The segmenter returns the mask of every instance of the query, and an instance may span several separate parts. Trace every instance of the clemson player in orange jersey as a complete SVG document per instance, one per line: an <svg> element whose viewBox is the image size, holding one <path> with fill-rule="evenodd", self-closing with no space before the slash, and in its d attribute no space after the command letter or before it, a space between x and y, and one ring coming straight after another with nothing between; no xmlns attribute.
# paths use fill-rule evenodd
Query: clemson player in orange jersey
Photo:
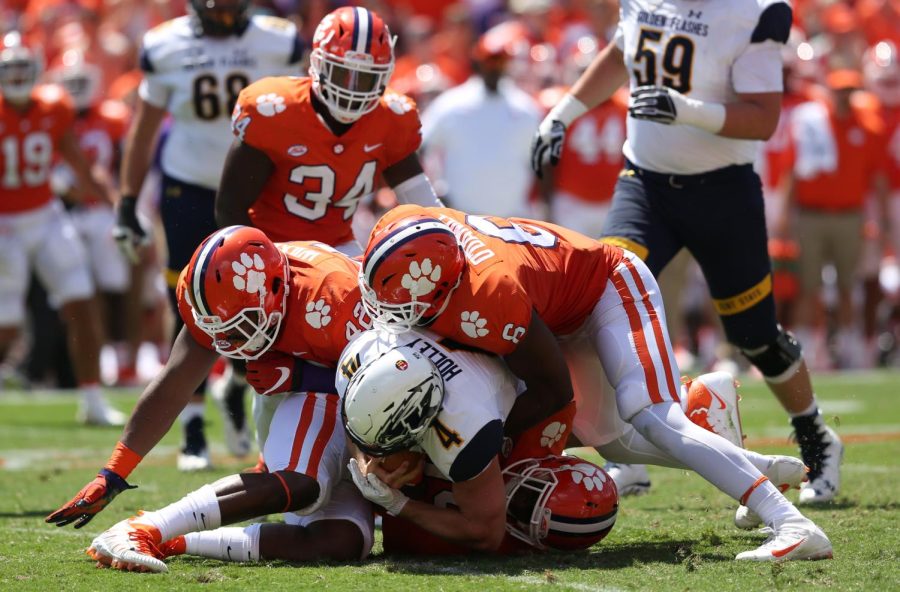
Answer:
<svg viewBox="0 0 900 592"><path fill-rule="evenodd" d="M100 390L99 358L101 343L97 312L92 305L94 289L85 253L68 218L50 188L50 171L57 154L72 167L82 193L103 195L107 190L95 181L71 129L74 118L72 102L63 89L54 85L36 85L44 63L38 51L23 45L19 33L8 33L0 45L0 238L0 355L1 361L19 334L19 328L25 319L25 298L31 272L36 271L48 292L51 305L59 310L68 327L69 348L82 397L78 417L88 424L121 425L125 417L107 404Z"/></svg>
<svg viewBox="0 0 900 592"><path fill-rule="evenodd" d="M763 472L774 469L771 459L752 453L692 423L681 408L675 381L678 371L665 328L665 315L656 282L646 265L635 254L551 224L530 220L470 215L450 209L401 206L388 212L372 231L363 260L360 278L363 300L374 320L401 328L424 324L439 335L504 356L509 368L525 383L526 390L517 400L508 417L506 431L514 434L570 402L574 396L567 360L557 338L590 344L615 392L615 408L620 419L635 430L630 434L609 424L618 420L592 398L602 396L595 387L582 394L586 405L596 405L602 412L592 426L575 421L574 434L583 444L600 444L599 450L612 462L645 462L690 468L759 516L788 546L771 555L765 545L756 551L739 555L739 559L768 560L831 558L831 543L823 532L793 506Z"/></svg>
<svg viewBox="0 0 900 592"><path fill-rule="evenodd" d="M243 89L234 108L232 124L236 138L227 157L216 201L216 219L220 226L235 224L255 225L275 240L319 240L353 256L361 252L353 237L351 222L360 200L372 193L379 175L393 188L400 202L435 206L439 203L415 153L421 142L420 123L414 102L406 96L385 90L394 68L394 38L380 16L362 7L342 7L325 16L316 29L311 56L310 77L265 78Z"/></svg>
<svg viewBox="0 0 900 592"><path fill-rule="evenodd" d="M248 361L248 381L264 395L277 395L278 406L270 418L257 418L265 443L264 453L270 472L229 476L191 493L173 505L118 523L93 541L92 552L101 563L126 570L166 571L162 558L169 553L187 552L237 561L255 561L261 558L303 561L322 559L358 559L367 555L374 539L371 508L351 482L340 480L346 462L344 429L338 418L339 401L334 388L334 366L349 338L370 326L359 297L358 264L323 243L297 242L276 245L258 229L233 225L216 232L203 241L180 276L177 289L178 308L184 322L165 368L143 393L107 465L71 501L46 518L48 522L80 528L130 485L124 480L169 429L220 355ZM283 511L288 525L259 524L178 538L179 546L160 551L161 543L182 535Z"/></svg>

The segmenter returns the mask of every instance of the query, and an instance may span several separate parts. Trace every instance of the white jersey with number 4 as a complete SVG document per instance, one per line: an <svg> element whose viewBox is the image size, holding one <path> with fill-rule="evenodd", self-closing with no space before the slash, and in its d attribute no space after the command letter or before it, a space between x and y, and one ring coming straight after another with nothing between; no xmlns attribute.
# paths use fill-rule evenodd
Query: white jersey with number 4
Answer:
<svg viewBox="0 0 900 592"><path fill-rule="evenodd" d="M220 38L196 35L190 16L185 16L165 22L145 34L141 54L141 67L145 76L138 93L145 102L168 111L175 118L162 154L162 168L164 173L181 181L216 190L227 152L232 142L230 122L231 111L242 89L255 80L272 75L299 74L297 64L302 56L302 46L298 39L296 27L288 20L267 16L253 16L242 34Z"/></svg>
<svg viewBox="0 0 900 592"><path fill-rule="evenodd" d="M419 445L442 475L454 482L466 481L480 474L501 450L503 435L503 424L518 394L524 389L524 385L511 373L499 358L483 353L462 349L428 331L422 329L398 334L372 330L362 333L349 344L341 356L342 361L359 356L350 367L359 368L394 347L405 347L422 353L435 364L445 383L445 394L441 411ZM343 396L352 375L338 370L336 381L338 393Z"/></svg>
<svg viewBox="0 0 900 592"><path fill-rule="evenodd" d="M674 89L691 98L718 103L735 102L738 93L766 93L782 91L782 66L780 51L789 34L792 16L790 6L783 0L621 0L620 17L614 43L623 51L632 89L645 85L663 85ZM753 163L761 142L722 137L689 125L669 125L628 117L624 155L637 166L661 173L697 174L732 165Z"/></svg>

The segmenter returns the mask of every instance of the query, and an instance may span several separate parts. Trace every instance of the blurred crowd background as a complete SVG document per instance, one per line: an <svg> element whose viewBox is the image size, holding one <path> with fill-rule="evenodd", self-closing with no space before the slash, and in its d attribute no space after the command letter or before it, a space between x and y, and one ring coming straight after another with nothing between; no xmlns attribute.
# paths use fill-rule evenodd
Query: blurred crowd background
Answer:
<svg viewBox="0 0 900 592"><path fill-rule="evenodd" d="M794 30L784 51L785 97L780 127L761 152L758 165L764 184L776 297L782 323L799 335L814 370L869 368L900 363L897 341L900 336L900 75L900 0L801 0L794 3ZM422 161L446 205L470 212L538 217L599 237L622 159L628 96L626 90L571 125L561 163L550 178L536 180L529 167L529 140L542 117L614 34L618 15L617 0L385 0L360 3L382 15L398 38L396 66L390 87L417 100L423 124ZM147 29L185 13L185 0L5 0L0 7L0 33L17 30L44 50L46 80L64 84L83 115L100 109L114 125L107 126L113 150L95 146L91 157L113 187L118 175L119 148L141 76L138 66L140 40ZM104 265L94 266L102 291L122 295L132 306L105 306L108 345L103 356L104 382L124 385L147 381L167 356L171 318L165 299L163 240L156 240L157 252L131 268L127 284L103 281ZM700 272L686 254L672 263L661 278L681 371L747 367L724 343ZM4 386L75 386L66 351L65 332L35 281L29 299L29 330L2 369ZM322 16L344 3L324 0L257 0L253 10L291 19L308 41ZM356 220L361 239L382 209L392 206L392 193L380 189ZM150 179L143 190L140 208L149 220L157 220L158 189ZM64 168L53 177L63 198L69 182ZM88 203L77 206L83 216L112 204ZM111 238L84 236L114 250Z"/></svg>

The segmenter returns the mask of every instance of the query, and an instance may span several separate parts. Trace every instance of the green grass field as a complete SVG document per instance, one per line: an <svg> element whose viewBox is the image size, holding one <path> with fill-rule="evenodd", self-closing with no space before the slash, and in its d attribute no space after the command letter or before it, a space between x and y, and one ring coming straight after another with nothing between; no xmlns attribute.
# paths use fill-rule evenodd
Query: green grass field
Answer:
<svg viewBox="0 0 900 592"><path fill-rule="evenodd" d="M588 552L503 559L478 558L464 559L407 560L382 558L378 542L372 560L349 566L324 565L298 567L282 564L237 565L186 557L172 559L168 575L135 574L96 569L82 551L98 532L142 508L158 508L209 481L248 465L217 454L217 471L186 476L173 469L178 434L173 431L130 478L141 488L125 493L82 531L45 525L42 518L76 492L105 460L119 435L119 429L85 429L74 424L75 400L69 396L0 392L0 590L183 590L212 585L218 590L380 589L385 590L682 590L699 591L809 589L900 591L900 504L897 473L900 463L900 406L897 401L900 373L843 374L817 380L817 391L829 421L847 440L842 492L835 504L806 511L829 535L835 547L835 560L778 564L736 564L733 555L761 543L763 535L739 531L732 526L734 503L695 475L667 469L651 469L654 490L646 497L621 499L618 522L609 537ZM742 413L745 430L753 447L767 453L792 453L785 416L761 384L747 380L742 388ZM133 404L137 394L129 391L113 398L123 408ZM210 409L213 442L221 442L216 411Z"/></svg>

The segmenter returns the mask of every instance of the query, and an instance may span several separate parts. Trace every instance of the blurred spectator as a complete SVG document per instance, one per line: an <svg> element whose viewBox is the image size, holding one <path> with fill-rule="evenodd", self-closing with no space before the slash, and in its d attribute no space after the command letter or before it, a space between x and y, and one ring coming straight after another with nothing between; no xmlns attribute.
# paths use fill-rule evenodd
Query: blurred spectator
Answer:
<svg viewBox="0 0 900 592"><path fill-rule="evenodd" d="M882 164L885 153L880 123L852 104L853 93L862 88L862 76L855 70L833 70L826 78L828 100L805 103L794 110L791 123L791 171L788 175L787 205L776 228L776 236L789 236L790 216L795 205L797 209L795 232L800 249L801 299L796 314L798 340L811 349L808 358L813 366L828 366L825 333L815 327L815 312L818 308L823 266L831 262L835 267L838 298L836 315L838 362L841 367L859 367L867 364L858 316L854 311L853 294L859 278L857 272L862 248L863 206L875 179L879 188L883 190Z"/></svg>
<svg viewBox="0 0 900 592"><path fill-rule="evenodd" d="M467 82L438 96L423 114L423 148L427 165L437 163L438 171L428 171L447 206L474 213L491 214L504 217L530 215L528 201L533 181L529 160L529 143L542 114L537 102L504 76L510 58L509 39L499 30L493 29L481 37L473 53L476 72Z"/></svg>

